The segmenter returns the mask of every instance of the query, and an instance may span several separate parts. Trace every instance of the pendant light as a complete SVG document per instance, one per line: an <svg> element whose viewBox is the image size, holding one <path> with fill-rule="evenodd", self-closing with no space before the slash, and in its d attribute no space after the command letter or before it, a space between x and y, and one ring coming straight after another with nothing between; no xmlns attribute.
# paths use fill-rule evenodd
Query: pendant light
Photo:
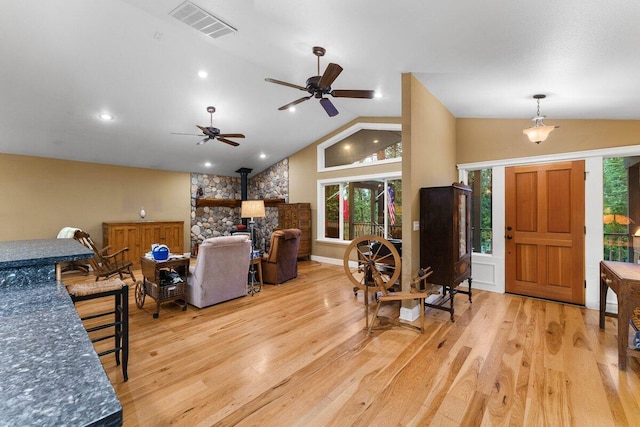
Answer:
<svg viewBox="0 0 640 427"><path fill-rule="evenodd" d="M526 134L531 142L535 142L537 144L546 140L548 136L554 128L559 128L559 126L546 126L543 121L546 116L540 114L540 100L546 98L546 95L542 94L537 94L532 97L537 100L537 110L536 117L532 118L535 123L535 125L522 131Z"/></svg>

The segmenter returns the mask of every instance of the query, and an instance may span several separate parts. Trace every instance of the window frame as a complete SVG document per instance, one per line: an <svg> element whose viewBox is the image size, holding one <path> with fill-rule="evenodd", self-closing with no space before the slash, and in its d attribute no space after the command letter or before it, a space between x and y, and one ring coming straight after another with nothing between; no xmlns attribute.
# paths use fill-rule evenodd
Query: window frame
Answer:
<svg viewBox="0 0 640 427"><path fill-rule="evenodd" d="M340 185L345 182L363 181L368 180L381 179L385 180L385 207L387 206L387 199L388 195L386 190L388 185L387 181L394 180L402 180L402 171L392 172L376 173L363 175L345 176L317 180L317 186L316 190L317 198L317 241L327 243L348 245L351 241L342 238L344 225L343 222L344 218L340 214L339 227L339 237L335 238L325 237L326 232L325 225L325 193L324 189L326 185ZM385 230L387 229L388 217L388 208L385 208L384 215L385 220ZM340 196L340 203L342 207L342 193Z"/></svg>

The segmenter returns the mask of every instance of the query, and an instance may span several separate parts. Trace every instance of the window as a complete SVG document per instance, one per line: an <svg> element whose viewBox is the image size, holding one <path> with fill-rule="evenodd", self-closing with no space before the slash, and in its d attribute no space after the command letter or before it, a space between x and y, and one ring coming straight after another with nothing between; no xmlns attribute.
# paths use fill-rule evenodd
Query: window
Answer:
<svg viewBox="0 0 640 427"><path fill-rule="evenodd" d="M333 239L349 241L361 236L371 234L389 239L402 237L402 181L396 174L392 176L372 176L333 180L319 180L319 194L323 195L319 205L319 212L325 220L319 224L319 235L327 239Z"/></svg>
<svg viewBox="0 0 640 427"><path fill-rule="evenodd" d="M468 175L468 183L472 188L473 192L472 217L472 232L473 252L491 254L492 248L492 169L482 169L480 170L470 171Z"/></svg>
<svg viewBox="0 0 640 427"><path fill-rule="evenodd" d="M636 225L629 212L629 172L634 166L629 167L625 158L620 157L616 158L608 158L603 160L603 175L604 185L603 204L604 260L629 262L633 261L629 243L630 239L630 224ZM635 164L635 170L639 166Z"/></svg>
<svg viewBox="0 0 640 427"><path fill-rule="evenodd" d="M392 123L358 123L318 145L318 171L323 171L352 168L395 162L401 162L402 155L401 125Z"/></svg>

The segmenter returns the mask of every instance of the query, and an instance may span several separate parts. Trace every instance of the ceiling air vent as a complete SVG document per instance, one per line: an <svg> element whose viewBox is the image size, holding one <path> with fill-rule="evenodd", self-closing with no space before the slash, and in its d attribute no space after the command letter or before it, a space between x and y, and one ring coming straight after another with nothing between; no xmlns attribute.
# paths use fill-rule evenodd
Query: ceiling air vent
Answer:
<svg viewBox="0 0 640 427"><path fill-rule="evenodd" d="M210 13L189 1L186 1L169 13L170 15L212 38L218 38L228 34L237 32L237 30L224 22Z"/></svg>

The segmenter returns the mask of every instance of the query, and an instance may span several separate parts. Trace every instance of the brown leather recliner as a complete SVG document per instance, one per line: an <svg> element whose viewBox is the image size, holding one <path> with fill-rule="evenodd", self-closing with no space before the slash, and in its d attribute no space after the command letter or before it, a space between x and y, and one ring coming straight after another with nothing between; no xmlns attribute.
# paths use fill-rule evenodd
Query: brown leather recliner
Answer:
<svg viewBox="0 0 640 427"><path fill-rule="evenodd" d="M274 231L271 236L270 251L268 254L264 254L261 261L263 280L265 283L280 284L286 281L297 277L297 259L301 233L300 229L293 228Z"/></svg>

